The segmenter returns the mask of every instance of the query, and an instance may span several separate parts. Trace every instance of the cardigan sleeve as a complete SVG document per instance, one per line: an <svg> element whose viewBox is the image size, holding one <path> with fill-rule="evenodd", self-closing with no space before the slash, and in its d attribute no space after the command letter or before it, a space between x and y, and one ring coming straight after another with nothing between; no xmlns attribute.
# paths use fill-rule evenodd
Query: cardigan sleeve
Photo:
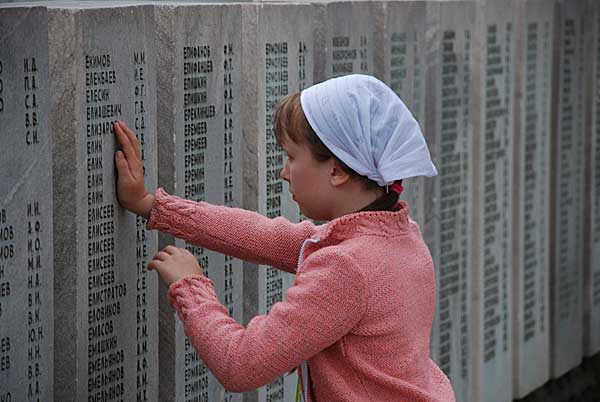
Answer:
<svg viewBox="0 0 600 402"><path fill-rule="evenodd" d="M317 251L305 260L293 286L286 292L284 300L274 304L268 314L256 316L244 327L228 316L226 308L220 304L215 295L212 281L202 275L186 277L172 284L168 292L169 301L177 311L183 323L186 334L204 362L226 389L235 392L245 392L269 383L340 339L354 327L364 315L368 298L366 280L348 256Z"/></svg>
<svg viewBox="0 0 600 402"><path fill-rule="evenodd" d="M252 262L276 267L295 274L298 257L303 241L316 233L316 227L312 222L306 221L295 224L282 217L271 219L252 211L187 200L168 194L160 187L156 192L155 198L147 225L148 229L157 229L185 240L194 245L206 248Z"/></svg>

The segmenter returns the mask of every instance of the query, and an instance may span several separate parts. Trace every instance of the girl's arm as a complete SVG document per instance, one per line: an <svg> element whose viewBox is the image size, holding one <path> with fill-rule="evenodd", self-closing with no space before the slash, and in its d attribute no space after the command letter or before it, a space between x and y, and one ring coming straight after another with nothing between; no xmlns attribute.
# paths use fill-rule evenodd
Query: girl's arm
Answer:
<svg viewBox="0 0 600 402"><path fill-rule="evenodd" d="M188 276L172 284L169 290L169 301L176 309L183 323L186 334L204 362L228 391L237 392L248 391L269 383L279 376L291 370L340 339L357 324L365 312L367 303L366 280L349 257L337 252L327 252L323 250L312 254L305 260L293 286L286 293L284 301L274 304L268 314L254 317L245 328L227 315L227 309L216 299L212 282L203 275Z"/></svg>
<svg viewBox="0 0 600 402"><path fill-rule="evenodd" d="M155 196L147 192L144 182L140 145L134 133L122 122L115 122L114 127L116 137L122 149L115 152L115 162L118 174L117 183L117 195L121 206L141 216L149 218L148 227L170 233L193 244L257 263L274 266L293 273L296 269L296 262L303 241L313 235L317 229L311 222L293 224L283 218L269 219L259 214L252 212L190 201L169 195L160 188Z"/></svg>
<svg viewBox="0 0 600 402"><path fill-rule="evenodd" d="M270 265L295 274L300 249L304 240L315 234L316 229L315 225L307 221L295 225L283 217L271 219L257 213L240 209L213 205L208 203L192 201L169 195L163 189L158 189L155 196L148 223L148 228L163 231L185 240L192 244L259 264Z"/></svg>

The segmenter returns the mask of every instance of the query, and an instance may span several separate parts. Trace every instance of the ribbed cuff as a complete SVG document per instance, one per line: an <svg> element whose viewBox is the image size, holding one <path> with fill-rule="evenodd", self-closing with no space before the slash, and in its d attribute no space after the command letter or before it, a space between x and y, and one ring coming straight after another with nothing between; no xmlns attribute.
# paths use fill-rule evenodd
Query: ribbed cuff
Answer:
<svg viewBox="0 0 600 402"><path fill-rule="evenodd" d="M157 216L160 215L161 210L164 206L165 202L165 198L168 197L168 193L162 188L158 188L155 193L155 197L153 203L150 213L150 215L146 225L148 230L152 230L157 229Z"/></svg>

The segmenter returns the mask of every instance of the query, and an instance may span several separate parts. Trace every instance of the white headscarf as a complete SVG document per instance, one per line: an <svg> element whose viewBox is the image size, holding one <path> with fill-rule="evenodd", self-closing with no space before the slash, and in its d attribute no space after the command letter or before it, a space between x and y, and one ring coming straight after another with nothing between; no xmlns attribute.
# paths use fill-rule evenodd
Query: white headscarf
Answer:
<svg viewBox="0 0 600 402"><path fill-rule="evenodd" d="M354 74L328 80L303 90L301 94L301 105L308 122L317 135L332 153L344 163L360 175L365 176L383 186L387 186L398 180L415 176L434 176L438 174L419 126L409 110L395 93L387 86L376 78L365 75Z"/></svg>

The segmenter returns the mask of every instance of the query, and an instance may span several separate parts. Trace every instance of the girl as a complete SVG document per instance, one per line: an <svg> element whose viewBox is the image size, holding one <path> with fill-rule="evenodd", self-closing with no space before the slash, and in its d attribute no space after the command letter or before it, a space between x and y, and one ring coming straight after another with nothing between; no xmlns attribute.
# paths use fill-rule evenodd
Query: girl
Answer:
<svg viewBox="0 0 600 402"><path fill-rule="evenodd" d="M307 221L295 225L283 218L269 219L254 212L189 201L167 194L159 188L154 196L145 190L139 146L133 133L121 122L115 123L115 133L123 149L115 154L118 173L117 192L122 206L148 219L148 228L167 232L191 243L260 264L271 265L296 275L294 285L286 292L284 301L274 304L268 314L254 317L245 328L232 319L216 297L212 281L204 276L196 258L185 250L170 246L157 253L147 267L157 271L169 287L168 298L184 324L186 334L205 363L228 391L241 392L260 387L298 366L304 401L454 401L453 391L446 376L429 357L429 342L435 303L435 283L432 259L416 223L409 219L408 204L397 199L402 189L399 180L419 175L433 176L437 174L419 126L403 103L386 85L371 76L351 75L326 81L283 99L274 117L277 139L289 157L281 173L301 211L309 218L330 222L318 227Z"/></svg>

